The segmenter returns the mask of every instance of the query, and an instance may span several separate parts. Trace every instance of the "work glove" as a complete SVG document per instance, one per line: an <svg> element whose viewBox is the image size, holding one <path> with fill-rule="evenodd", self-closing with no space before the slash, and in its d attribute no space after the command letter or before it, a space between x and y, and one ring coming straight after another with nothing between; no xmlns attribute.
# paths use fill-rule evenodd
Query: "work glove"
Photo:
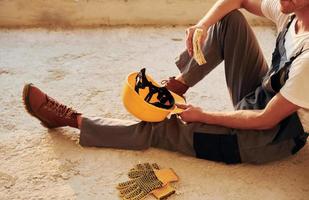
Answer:
<svg viewBox="0 0 309 200"><path fill-rule="evenodd" d="M153 164L148 163L144 163L142 164L137 164L134 168L130 169L128 173L128 177L131 179L134 179L139 177L143 175L146 171L150 171L155 169L158 170L160 169L158 165L156 164L158 163L151 163Z"/></svg>
<svg viewBox="0 0 309 200"><path fill-rule="evenodd" d="M158 170L160 169L156 162L151 164L149 163L145 163L141 164L138 164L133 168L129 170L128 176L130 179L134 179L139 177L143 175L146 172L144 171L155 170L153 169ZM163 199L165 199L176 192L174 188L169 184L166 184L166 185L151 192L154 197L160 200Z"/></svg>
<svg viewBox="0 0 309 200"><path fill-rule="evenodd" d="M173 169L159 169L159 165L155 164L144 163L146 164L139 164L137 165L129 171L128 175L131 180L118 184L117 188L120 192L121 197L126 200L138 200L143 198L149 194L153 194L156 198L161 199L165 198L170 195L176 191L167 183L172 182L179 180Z"/></svg>

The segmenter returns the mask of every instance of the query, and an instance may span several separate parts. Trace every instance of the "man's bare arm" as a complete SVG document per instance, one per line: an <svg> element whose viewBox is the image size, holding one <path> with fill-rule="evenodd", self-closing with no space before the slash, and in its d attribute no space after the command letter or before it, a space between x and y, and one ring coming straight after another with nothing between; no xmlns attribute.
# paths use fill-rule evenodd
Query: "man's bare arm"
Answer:
<svg viewBox="0 0 309 200"><path fill-rule="evenodd" d="M209 124L225 126L226 127L241 129L253 129L258 130L269 129L273 127L279 123L279 122L299 109L300 107L290 102L286 99L279 93L268 103L265 109L261 110L242 110L227 112L204 112L199 108L191 106L185 106L181 108L187 109L179 115L184 121L191 122L197 121Z"/></svg>
<svg viewBox="0 0 309 200"><path fill-rule="evenodd" d="M187 35L186 40L186 45L188 52L192 57L193 53L192 44L192 39L194 31L198 28L203 30L203 37L202 35L201 44L206 39L207 35L207 31L209 28L211 26L217 22L226 15L233 10L241 8L243 8L254 14L258 15L263 16L261 9L261 1L263 0L218 0L205 15L196 25L189 27L186 31Z"/></svg>
<svg viewBox="0 0 309 200"><path fill-rule="evenodd" d="M264 17L263 12L262 14L261 6L262 0L242 0L241 8L244 8L245 9L251 13L259 16Z"/></svg>
<svg viewBox="0 0 309 200"><path fill-rule="evenodd" d="M219 21L220 19L233 10L241 8L243 8L252 13L261 16L263 16L261 9L261 1L263 0L218 0L206 14L197 24L208 28L212 25Z"/></svg>

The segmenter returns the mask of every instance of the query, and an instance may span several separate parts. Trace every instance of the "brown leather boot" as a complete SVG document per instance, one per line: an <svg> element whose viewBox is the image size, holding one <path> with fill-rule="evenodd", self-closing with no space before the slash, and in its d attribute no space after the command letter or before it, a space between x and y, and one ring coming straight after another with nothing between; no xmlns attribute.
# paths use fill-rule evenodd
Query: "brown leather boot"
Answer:
<svg viewBox="0 0 309 200"><path fill-rule="evenodd" d="M188 86L181 82L175 79L175 77L170 77L169 80L164 80L161 82L168 90L173 92L179 95L180 96L184 97L185 92L189 89L189 86Z"/></svg>
<svg viewBox="0 0 309 200"><path fill-rule="evenodd" d="M78 113L72 109L58 102L54 99L50 97L32 84L26 84L23 89L23 101L26 109L28 113L40 120L42 125L48 128L55 128L67 126L78 128L77 117L81 113Z"/></svg>

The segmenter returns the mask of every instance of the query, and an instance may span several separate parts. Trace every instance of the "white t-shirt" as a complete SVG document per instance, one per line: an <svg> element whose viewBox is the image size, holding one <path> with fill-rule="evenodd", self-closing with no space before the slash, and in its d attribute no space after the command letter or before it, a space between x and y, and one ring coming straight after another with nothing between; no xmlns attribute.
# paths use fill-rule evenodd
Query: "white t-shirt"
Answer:
<svg viewBox="0 0 309 200"><path fill-rule="evenodd" d="M288 79L283 87L281 88L280 93L283 96L289 101L301 107L297 112L305 132L309 133L309 50L306 50L294 60L291 66ZM287 33L285 37L285 44L286 54L288 59L300 50L305 43L309 44L309 32L298 34L295 33L295 25L297 20L297 16L291 24ZM290 17L289 15L283 14L280 10L280 5L279 0L263 0L261 8L264 15L266 17L273 21L276 24L278 33L285 27Z"/></svg>

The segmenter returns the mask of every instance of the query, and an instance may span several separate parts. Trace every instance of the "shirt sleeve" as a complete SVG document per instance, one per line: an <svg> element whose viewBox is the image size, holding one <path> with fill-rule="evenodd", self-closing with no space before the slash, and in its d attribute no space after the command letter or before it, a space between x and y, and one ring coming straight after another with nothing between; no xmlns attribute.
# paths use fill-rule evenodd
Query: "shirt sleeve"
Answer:
<svg viewBox="0 0 309 200"><path fill-rule="evenodd" d="M294 104L306 109L309 109L309 58L298 58L293 62L289 73L289 77L285 84L281 89L280 91L281 95Z"/></svg>
<svg viewBox="0 0 309 200"><path fill-rule="evenodd" d="M284 14L280 11L280 4L279 0L262 0L261 7L262 12L266 18L270 19L272 21L276 24L278 31L282 30L288 18L288 15Z"/></svg>

